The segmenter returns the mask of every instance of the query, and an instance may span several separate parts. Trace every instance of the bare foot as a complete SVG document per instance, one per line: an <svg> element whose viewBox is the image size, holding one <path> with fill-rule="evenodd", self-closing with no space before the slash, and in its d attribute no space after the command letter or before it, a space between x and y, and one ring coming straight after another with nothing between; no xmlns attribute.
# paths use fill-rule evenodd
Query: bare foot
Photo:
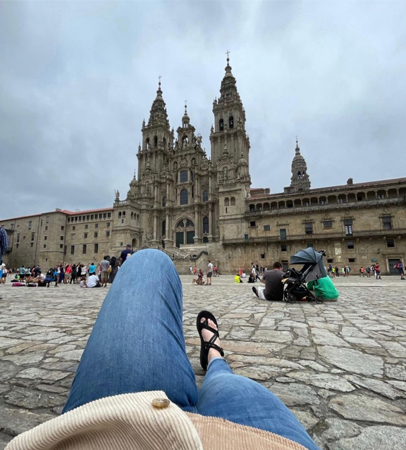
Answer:
<svg viewBox="0 0 406 450"><path fill-rule="evenodd" d="M210 341L214 333L211 331L206 329L202 329L201 333L202 333L203 340L206 342ZM219 351L213 348L209 348L208 359L208 363L210 363L210 360L214 357L222 357ZM212 328L216 330L218 330L218 329L217 325L210 319L206 319L208 320L208 325ZM218 338L217 338L214 343L220 347L221 347L220 339ZM205 320L204 316L201 320L201 324Z"/></svg>

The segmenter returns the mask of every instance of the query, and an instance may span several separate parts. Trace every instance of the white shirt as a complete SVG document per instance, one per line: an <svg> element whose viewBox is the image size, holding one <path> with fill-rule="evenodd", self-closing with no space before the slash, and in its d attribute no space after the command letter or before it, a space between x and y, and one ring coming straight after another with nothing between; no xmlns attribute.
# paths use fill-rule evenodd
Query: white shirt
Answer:
<svg viewBox="0 0 406 450"><path fill-rule="evenodd" d="M95 275L90 275L87 281L87 286L88 288L92 288L96 286L98 284L99 280L97 276Z"/></svg>
<svg viewBox="0 0 406 450"><path fill-rule="evenodd" d="M213 265L210 261L208 265L209 272L212 272L213 270Z"/></svg>

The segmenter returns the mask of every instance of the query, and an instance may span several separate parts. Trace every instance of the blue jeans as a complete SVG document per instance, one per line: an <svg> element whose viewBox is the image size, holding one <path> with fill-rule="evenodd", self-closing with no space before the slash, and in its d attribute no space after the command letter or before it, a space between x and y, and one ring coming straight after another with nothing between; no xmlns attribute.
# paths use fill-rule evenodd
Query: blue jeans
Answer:
<svg viewBox="0 0 406 450"><path fill-rule="evenodd" d="M142 250L132 255L121 268L104 301L83 354L63 413L94 400L118 394L157 390L163 390L170 400L184 410L204 415L224 418L233 422L254 427L281 435L299 443L311 450L318 449L301 424L283 403L266 388L250 379L234 374L222 358L216 358L211 361L200 390L196 386L194 372L186 354L182 320L182 285L174 265L167 255L157 250Z"/></svg>

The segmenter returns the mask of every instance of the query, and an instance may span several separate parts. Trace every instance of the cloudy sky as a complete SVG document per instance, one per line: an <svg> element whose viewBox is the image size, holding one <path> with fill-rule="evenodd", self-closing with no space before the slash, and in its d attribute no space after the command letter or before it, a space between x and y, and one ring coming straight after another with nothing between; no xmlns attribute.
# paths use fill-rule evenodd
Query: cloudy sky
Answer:
<svg viewBox="0 0 406 450"><path fill-rule="evenodd" d="M406 1L272 1L192 0L151 1L0 1L0 105L1 185L0 218L8 218L59 209L77 210L112 206L115 188L124 196L137 165L136 151L141 138L141 121L148 118L160 74L171 127L180 126L186 100L191 121L203 138L203 145L210 156L209 134L213 119L212 102L218 95L226 61L226 50L230 51L230 62L247 115L246 128L251 140L250 167L253 187L269 187L274 194L290 184L290 169L297 134L302 154L306 159L313 188L346 183L349 176L358 182L406 176Z"/></svg>

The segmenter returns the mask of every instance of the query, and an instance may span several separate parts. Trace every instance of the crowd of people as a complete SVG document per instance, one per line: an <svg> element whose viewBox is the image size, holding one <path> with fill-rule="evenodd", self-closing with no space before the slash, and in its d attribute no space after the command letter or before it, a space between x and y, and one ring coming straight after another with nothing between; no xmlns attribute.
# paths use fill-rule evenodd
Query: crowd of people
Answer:
<svg viewBox="0 0 406 450"><path fill-rule="evenodd" d="M49 288L52 283L54 287L69 284L77 284L82 288L90 288L105 287L113 282L121 266L133 252L131 245L127 245L125 249L121 253L120 258L112 257L105 255L101 261L97 262L81 263L60 263L44 272L38 264L30 267L23 266L16 268L7 268L3 262L0 266L0 278L2 283L5 283L8 276L13 286L47 287Z"/></svg>

